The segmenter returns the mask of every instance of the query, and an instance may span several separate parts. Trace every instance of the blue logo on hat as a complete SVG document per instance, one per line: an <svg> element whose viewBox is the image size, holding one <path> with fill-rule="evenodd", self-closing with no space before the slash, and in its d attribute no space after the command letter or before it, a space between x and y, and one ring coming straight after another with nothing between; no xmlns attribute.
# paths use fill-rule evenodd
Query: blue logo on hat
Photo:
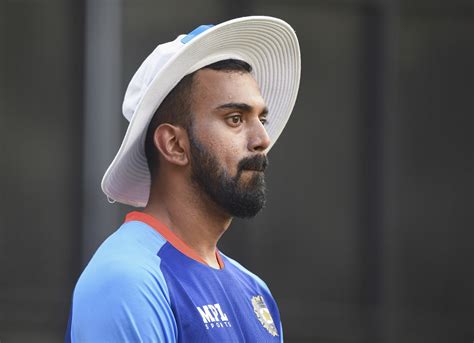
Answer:
<svg viewBox="0 0 474 343"><path fill-rule="evenodd" d="M214 26L215 25L209 24L211 25L202 25L198 27L189 33L184 37L181 40L182 43L185 44L190 41L195 37L202 33L203 32Z"/></svg>

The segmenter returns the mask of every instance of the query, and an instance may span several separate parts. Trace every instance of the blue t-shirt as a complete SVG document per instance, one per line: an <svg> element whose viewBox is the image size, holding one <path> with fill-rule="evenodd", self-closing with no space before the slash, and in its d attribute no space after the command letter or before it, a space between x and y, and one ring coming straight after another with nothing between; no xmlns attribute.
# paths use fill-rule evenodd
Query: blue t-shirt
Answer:
<svg viewBox="0 0 474 343"><path fill-rule="evenodd" d="M74 290L70 316L66 336L66 342L283 342L283 336L278 308L268 288L262 280L231 259L216 251L221 269L211 268L191 249L167 228L152 216L139 212L132 212L127 215L125 223L101 245L81 275Z"/></svg>

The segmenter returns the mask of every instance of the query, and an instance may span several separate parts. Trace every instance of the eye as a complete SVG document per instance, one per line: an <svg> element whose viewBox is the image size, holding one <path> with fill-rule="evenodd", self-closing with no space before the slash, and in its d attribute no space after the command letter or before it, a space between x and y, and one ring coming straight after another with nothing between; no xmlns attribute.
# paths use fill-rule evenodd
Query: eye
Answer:
<svg viewBox="0 0 474 343"><path fill-rule="evenodd" d="M236 114L231 116L226 118L226 119L230 125L235 127L236 126L240 125L242 122L242 115L240 114Z"/></svg>
<svg viewBox="0 0 474 343"><path fill-rule="evenodd" d="M263 125L266 125L268 122L267 118L265 117L261 117L260 120Z"/></svg>

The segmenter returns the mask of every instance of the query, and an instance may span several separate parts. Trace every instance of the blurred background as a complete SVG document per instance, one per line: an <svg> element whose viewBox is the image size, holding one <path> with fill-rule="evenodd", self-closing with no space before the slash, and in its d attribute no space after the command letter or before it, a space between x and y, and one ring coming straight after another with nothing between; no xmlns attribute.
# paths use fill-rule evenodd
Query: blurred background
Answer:
<svg viewBox="0 0 474 343"><path fill-rule="evenodd" d="M0 342L59 342L63 340L73 288L81 272L100 243L121 224L130 207L109 203L100 190L101 177L118 149L128 124L121 114L122 96L133 73L158 43L169 41L201 24L218 23L230 18L252 14L277 16L289 22L297 32L302 49L302 79L298 100L290 122L270 155L268 207L252 221L236 220L221 242L220 248L267 281L280 307L287 342L473 342L474 336L474 1L470 0L239 0L162 1L154 0L0 0L0 335Z"/></svg>

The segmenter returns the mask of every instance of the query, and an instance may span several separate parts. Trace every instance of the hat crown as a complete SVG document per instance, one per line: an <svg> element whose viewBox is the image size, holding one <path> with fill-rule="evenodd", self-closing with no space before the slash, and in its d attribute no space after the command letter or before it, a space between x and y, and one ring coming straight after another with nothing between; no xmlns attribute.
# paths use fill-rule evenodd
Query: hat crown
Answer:
<svg viewBox="0 0 474 343"><path fill-rule="evenodd" d="M180 35L173 41L158 45L148 57L142 63L132 78L127 88L124 98L122 109L124 117L130 122L140 102L153 80L159 72L166 64L180 49L185 44L180 41L186 35Z"/></svg>
<svg viewBox="0 0 474 343"><path fill-rule="evenodd" d="M215 25L202 25L185 35L184 34L180 35L173 41L158 45L150 55L145 59L132 78L127 88L125 95L122 109L124 117L130 122L141 100L148 89L153 80L159 72L166 64L184 45L203 32L214 26Z"/></svg>

